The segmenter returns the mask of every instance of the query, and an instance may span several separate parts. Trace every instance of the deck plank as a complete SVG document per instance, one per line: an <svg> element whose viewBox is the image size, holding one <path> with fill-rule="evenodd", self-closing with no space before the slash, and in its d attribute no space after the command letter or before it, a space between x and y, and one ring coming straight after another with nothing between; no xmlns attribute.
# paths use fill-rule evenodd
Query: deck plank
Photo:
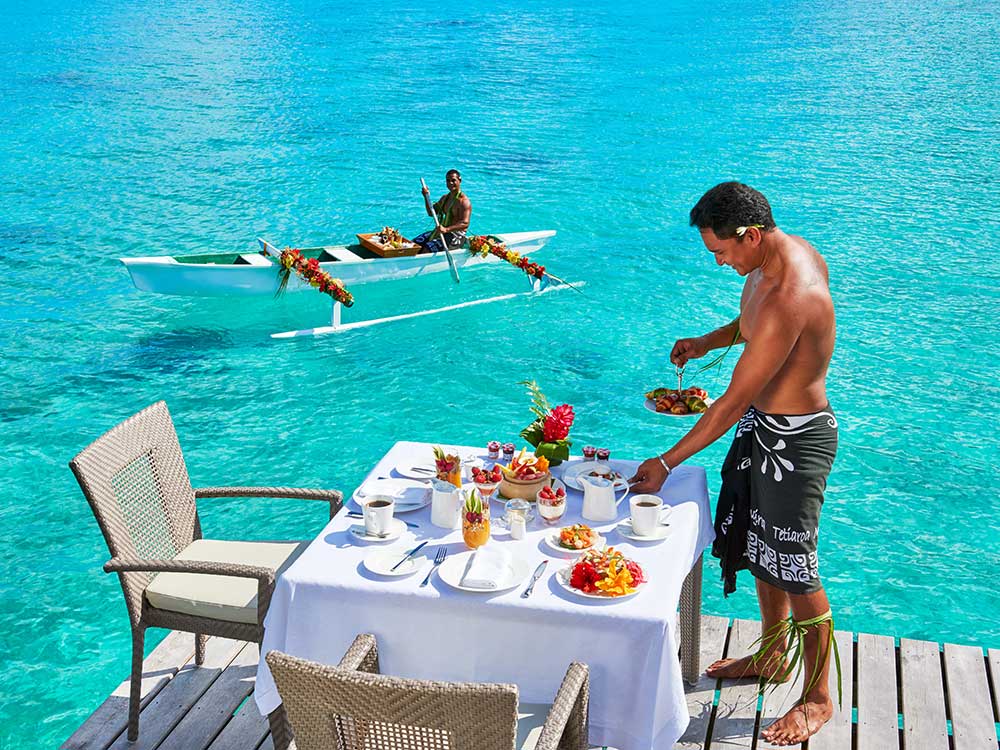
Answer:
<svg viewBox="0 0 1000 750"><path fill-rule="evenodd" d="M106 750L127 727L130 678L126 678L114 691L61 746L60 750ZM174 676L194 655L194 635L172 631L145 657L140 692L141 698L140 705L145 706Z"/></svg>
<svg viewBox="0 0 1000 750"><path fill-rule="evenodd" d="M933 642L905 639L900 640L901 701L903 717L904 745L907 750L945 750L949 748L943 679L939 645Z"/></svg>
<svg viewBox="0 0 1000 750"><path fill-rule="evenodd" d="M841 675L842 695L840 704L836 705L833 717L814 737L810 738L808 745L809 750L850 750L852 746L853 721L854 645L853 632L835 631L835 638L837 643L841 665ZM835 705L838 699L836 668L831 666L829 689Z"/></svg>
<svg viewBox="0 0 1000 750"><path fill-rule="evenodd" d="M208 750L244 750L257 747L269 733L269 726L267 718L261 715L251 694L233 718L211 744Z"/></svg>
<svg viewBox="0 0 1000 750"><path fill-rule="evenodd" d="M725 681L722 686L710 743L713 750L750 750L753 743L757 714L757 679L743 679L736 681ZM760 622L738 619L732 623L726 657L739 658L752 652L754 643L760 636Z"/></svg>
<svg viewBox="0 0 1000 750"><path fill-rule="evenodd" d="M865 634L859 634L857 646L857 673L856 680L858 696L857 715L857 750L888 750L899 747L895 651L894 642L891 637Z"/></svg>
<svg viewBox="0 0 1000 750"><path fill-rule="evenodd" d="M944 648L944 666L948 688L948 702L952 723L954 750L997 750L997 736L986 673L986 662L981 648L946 644Z"/></svg>
<svg viewBox="0 0 1000 750"><path fill-rule="evenodd" d="M158 750L203 750L223 729L231 720L236 710L253 689L258 661L258 646L254 643L247 643L222 673L170 733Z"/></svg>
<svg viewBox="0 0 1000 750"><path fill-rule="evenodd" d="M786 683L770 687L764 696L761 708L758 730L757 748L769 750L778 746L772 744L762 738L759 733L786 713L801 697L805 683L804 672L797 674L793 674L793 679ZM799 747L802 745L795 745L789 747Z"/></svg>
<svg viewBox="0 0 1000 750"><path fill-rule="evenodd" d="M719 681L704 674L705 667L723 656L729 622L727 618L703 615L701 621L702 626L699 663L700 673L698 681L692 686L686 686L686 696L690 719L687 730L675 746L675 750L700 750L705 747L713 706L715 694Z"/></svg>
<svg viewBox="0 0 1000 750"><path fill-rule="evenodd" d="M139 737L135 743L128 743L127 733L123 732L111 746L112 750L155 750L185 715L242 649L246 642L210 637L207 642L205 659L202 666L196 666L192 661L179 671L144 709L140 715Z"/></svg>
<svg viewBox="0 0 1000 750"><path fill-rule="evenodd" d="M263 743L259 746L258 750L275 750L273 740L270 734L265 738Z"/></svg>

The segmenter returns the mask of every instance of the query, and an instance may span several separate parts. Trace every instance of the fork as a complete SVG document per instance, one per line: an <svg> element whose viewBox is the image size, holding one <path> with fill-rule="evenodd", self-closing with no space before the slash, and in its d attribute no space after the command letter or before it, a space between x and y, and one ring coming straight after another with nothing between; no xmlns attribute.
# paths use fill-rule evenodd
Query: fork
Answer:
<svg viewBox="0 0 1000 750"><path fill-rule="evenodd" d="M432 568L431 569L421 583L419 587L423 587L427 585L435 569L444 562L447 554L447 547L441 546L437 550Z"/></svg>

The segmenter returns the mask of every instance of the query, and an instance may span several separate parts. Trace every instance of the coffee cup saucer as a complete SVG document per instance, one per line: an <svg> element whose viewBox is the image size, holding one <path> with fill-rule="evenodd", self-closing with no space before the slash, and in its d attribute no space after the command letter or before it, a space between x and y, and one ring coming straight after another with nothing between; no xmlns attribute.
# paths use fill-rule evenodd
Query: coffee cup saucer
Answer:
<svg viewBox="0 0 1000 750"><path fill-rule="evenodd" d="M631 518L626 518L617 524L616 529L620 535L633 541L642 542L660 542L667 538L669 534L669 527L661 521L657 526L654 535L640 535L634 532Z"/></svg>
<svg viewBox="0 0 1000 750"><path fill-rule="evenodd" d="M386 536L380 536L369 534L363 523L353 525L349 528L349 532L356 538L362 541L378 543L390 542L398 539L407 528L405 522L400 519L393 518L391 522Z"/></svg>

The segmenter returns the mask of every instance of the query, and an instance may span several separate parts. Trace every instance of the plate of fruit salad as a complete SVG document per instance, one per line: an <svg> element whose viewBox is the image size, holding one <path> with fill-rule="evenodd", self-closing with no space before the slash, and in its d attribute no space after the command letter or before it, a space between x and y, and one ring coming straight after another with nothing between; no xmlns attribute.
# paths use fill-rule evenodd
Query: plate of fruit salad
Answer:
<svg viewBox="0 0 1000 750"><path fill-rule="evenodd" d="M545 542L549 548L558 552L574 554L582 552L586 550L603 548L605 544L604 538L595 530L584 524L575 524L554 530L546 535Z"/></svg>
<svg viewBox="0 0 1000 750"><path fill-rule="evenodd" d="M704 413L715 400L708 397L707 390L697 387L693 387L680 390L669 388L657 388L645 394L645 408L651 411L665 415L677 417L694 416Z"/></svg>
<svg viewBox="0 0 1000 750"><path fill-rule="evenodd" d="M625 557L621 552L612 547L601 550L588 550L570 565L560 570L556 576L557 582L567 591L577 596L590 599L621 599L633 596L641 590L647 582L646 574L638 563Z"/></svg>

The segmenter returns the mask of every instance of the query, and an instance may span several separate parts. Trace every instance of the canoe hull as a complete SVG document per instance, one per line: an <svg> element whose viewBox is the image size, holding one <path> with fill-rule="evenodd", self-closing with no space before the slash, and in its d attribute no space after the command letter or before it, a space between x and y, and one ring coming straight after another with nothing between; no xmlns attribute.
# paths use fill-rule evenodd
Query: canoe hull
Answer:
<svg viewBox="0 0 1000 750"><path fill-rule="evenodd" d="M277 268L273 260L266 265L246 265L179 262L170 256L119 259L127 268L136 289L161 294L188 296L274 296L278 287ZM321 268L342 281L348 289L370 283L419 277L449 271L449 265L444 252L407 257L323 262ZM498 235L508 247L523 255L537 253L556 232L548 230ZM471 254L466 250L456 250L451 253L460 272L500 261L492 256L483 257ZM286 290L292 292L311 288L293 276Z"/></svg>

